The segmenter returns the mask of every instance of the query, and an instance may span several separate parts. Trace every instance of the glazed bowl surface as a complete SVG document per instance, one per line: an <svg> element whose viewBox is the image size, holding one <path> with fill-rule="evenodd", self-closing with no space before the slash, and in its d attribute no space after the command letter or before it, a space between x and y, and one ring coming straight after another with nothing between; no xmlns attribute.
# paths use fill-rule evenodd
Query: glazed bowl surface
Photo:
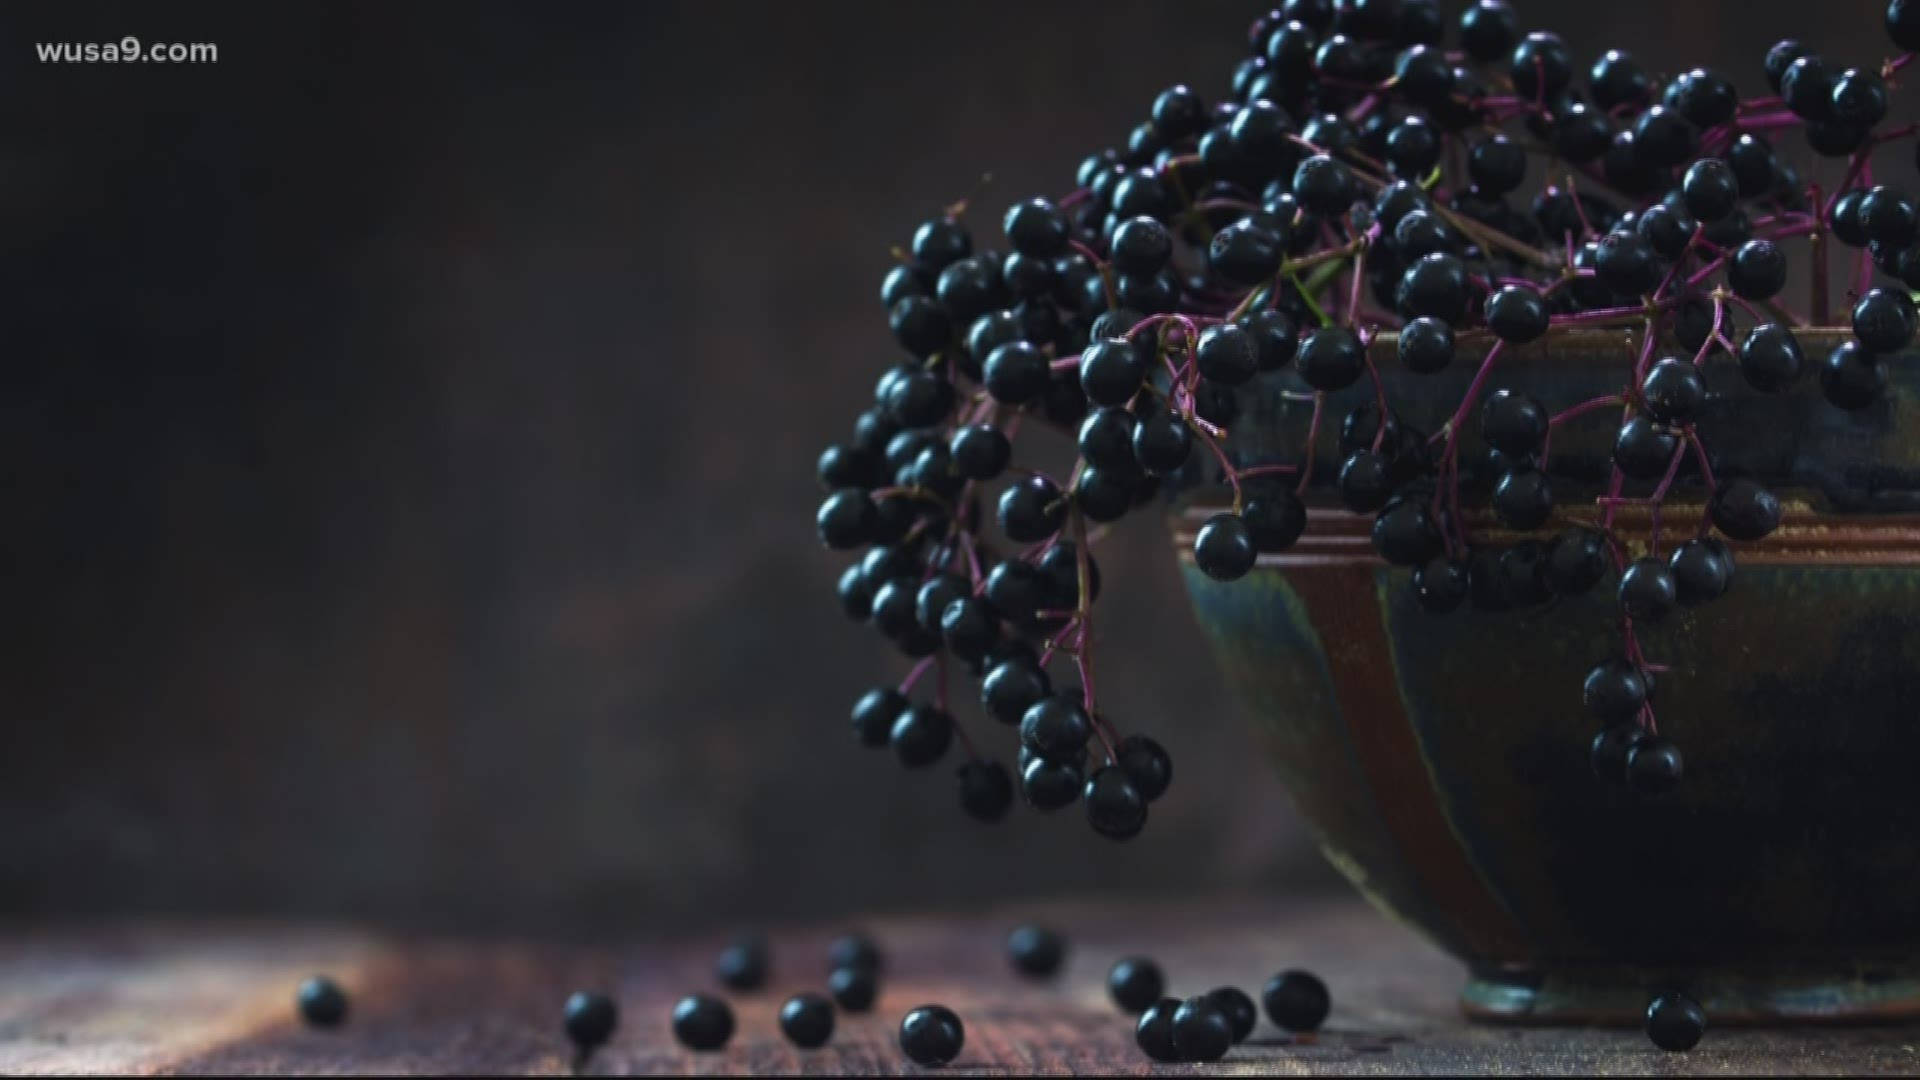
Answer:
<svg viewBox="0 0 1920 1080"><path fill-rule="evenodd" d="M1787 392L1765 396L1747 387L1729 356L1708 363L1710 402L1697 427L1718 476L1749 475L1771 486L1787 507L1780 528L1760 542L1732 543L1738 567L1728 595L1640 630L1648 656L1668 666L1655 690L1659 728L1684 750L1685 779L1673 793L1646 799L1594 777L1587 748L1597 726L1580 705L1584 672L1621 647L1611 579L1589 594L1519 611L1428 613L1414 599L1407 572L1374 555L1366 518L1312 499L1306 535L1235 583L1214 582L1192 564L1193 531L1231 501L1211 464L1192 465L1175 486L1173 534L1195 609L1225 676L1331 861L1372 901L1468 962L1467 1012L1484 1020L1633 1022L1660 988L1687 988L1719 1023L1920 1017L1920 455L1920 354L1887 358L1893 383L1885 401L1853 414L1827 404L1811 374ZM1487 385L1532 392L1553 411L1619 390L1640 344L1632 330L1589 331L1503 354ZM1464 500L1476 540L1496 546L1547 538L1564 523L1596 521L1620 413L1602 409L1555 428L1548 463L1560 510L1532 537L1500 531L1474 496ZM1289 374L1274 373L1245 391L1228 449L1240 465L1301 461L1312 403ZM1388 402L1416 432L1438 431L1483 358L1487 343L1464 340L1450 371L1412 376L1393 359L1390 338L1371 348ZM1342 417L1376 395L1368 379L1326 401L1314 455L1315 491L1332 490ZM1708 491L1689 461L1661 515L1665 545L1698 532ZM1643 553L1652 525L1645 507L1626 507L1615 522L1632 555ZM1844 337L1844 330L1802 331L1810 367ZM1484 449L1470 431L1461 445L1469 492Z"/></svg>

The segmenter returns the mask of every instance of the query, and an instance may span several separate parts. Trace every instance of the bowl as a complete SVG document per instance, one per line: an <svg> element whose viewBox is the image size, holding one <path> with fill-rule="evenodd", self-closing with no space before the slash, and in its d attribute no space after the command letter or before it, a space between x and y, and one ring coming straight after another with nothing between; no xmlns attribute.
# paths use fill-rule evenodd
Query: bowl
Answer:
<svg viewBox="0 0 1920 1080"><path fill-rule="evenodd" d="M1731 356L1717 355L1706 365L1711 399L1697 426L1718 475L1752 475L1782 497L1783 524L1760 542L1731 543L1738 565L1728 594L1641 632L1648 656L1667 665L1654 694L1660 730L1683 749L1686 776L1672 793L1643 798L1593 775L1587 748L1599 725L1581 707L1584 672L1620 647L1612 577L1588 594L1518 611L1427 613L1412 596L1409 571L1384 564L1370 547L1369 520L1331 502L1342 417L1376 395L1370 380L1328 397L1316 440L1307 532L1290 551L1263 557L1244 580L1217 583L1192 566L1193 530L1231 502L1211 461L1192 465L1174 486L1173 533L1194 607L1231 690L1252 717L1285 785L1331 861L1369 900L1467 962L1466 1013L1486 1021L1637 1023L1652 993L1679 988L1699 999L1717 1023L1887 1020L1920 1017L1920 448L1920 355L1886 358L1893 383L1884 401L1854 413L1827 404L1812 370L1847 332L1799 331L1810 373L1778 395L1750 390ZM1502 354L1487 385L1527 391L1555 410L1621 389L1640 345L1637 330L1589 330ZM1567 523L1596 521L1619 411L1584 414L1554 431L1549 461L1559 508L1538 539ZM1284 373L1246 389L1228 448L1240 465L1302 461L1312 397ZM1384 336L1369 347L1387 399L1417 432L1438 432L1486 354L1488 342L1463 339L1452 367L1434 376L1408 374ZM1696 532L1709 492L1691 461L1678 475L1660 523L1667 541ZM1617 523L1631 555L1644 552L1652 523L1645 507L1623 509ZM1499 546L1527 539L1495 527L1482 500L1467 499L1475 537ZM1470 429L1462 442L1463 473L1486 452Z"/></svg>

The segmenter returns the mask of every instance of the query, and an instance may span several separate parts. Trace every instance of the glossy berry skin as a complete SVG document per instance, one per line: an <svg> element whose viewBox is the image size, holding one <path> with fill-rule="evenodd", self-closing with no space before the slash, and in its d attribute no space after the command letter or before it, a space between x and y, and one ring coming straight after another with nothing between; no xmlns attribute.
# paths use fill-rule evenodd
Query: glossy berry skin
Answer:
<svg viewBox="0 0 1920 1080"><path fill-rule="evenodd" d="M1589 763L1595 777L1608 784L1625 786L1627 759L1638 745L1650 737L1644 729L1633 723L1623 723L1608 726L1596 735L1589 746Z"/></svg>
<svg viewBox="0 0 1920 1080"><path fill-rule="evenodd" d="M1245 503L1241 516L1251 533L1256 549L1263 553L1275 553L1291 548L1304 531L1307 523L1306 508L1300 497L1289 488L1280 487L1253 491Z"/></svg>
<svg viewBox="0 0 1920 1080"><path fill-rule="evenodd" d="M998 520L1007 537L1017 543L1034 543L1045 540L1060 530L1066 520L1067 506L1060 489L1050 480L1041 476L1026 476L1002 493L998 506Z"/></svg>
<svg viewBox="0 0 1920 1080"><path fill-rule="evenodd" d="M1469 282L1465 267L1455 255L1435 252L1419 257L1402 274L1396 294L1396 305L1401 314L1409 318L1429 317L1449 326L1459 323L1466 313L1469 297Z"/></svg>
<svg viewBox="0 0 1920 1080"><path fill-rule="evenodd" d="M1301 162L1294 173L1292 190L1295 197L1308 212L1327 217L1331 217L1344 212L1354 199L1354 183L1351 173L1344 164L1324 154L1310 156Z"/></svg>
<svg viewBox="0 0 1920 1080"><path fill-rule="evenodd" d="M1191 452L1191 431L1178 415L1170 411L1162 411L1140 419L1134 433L1133 446L1135 456L1142 469L1152 475L1167 475L1175 472L1185 465Z"/></svg>
<svg viewBox="0 0 1920 1080"><path fill-rule="evenodd" d="M825 996L809 993L801 993L790 998L782 1005L778 1017L779 1025L784 1035L796 1046L803 1049L814 1049L824 1045L832 1037L835 1017L833 1004Z"/></svg>
<svg viewBox="0 0 1920 1080"><path fill-rule="evenodd" d="M1183 1061L1201 1063L1217 1061L1224 1057L1234 1043L1232 1022L1216 1003L1206 996L1194 996L1183 1001L1174 1012L1172 1022L1174 1048Z"/></svg>
<svg viewBox="0 0 1920 1080"><path fill-rule="evenodd" d="M1635 745L1627 755L1627 785L1637 794L1645 796L1657 796L1668 792L1677 786L1683 775L1684 763L1678 747L1663 737L1654 736Z"/></svg>
<svg viewBox="0 0 1920 1080"><path fill-rule="evenodd" d="M769 964L769 951L765 939L756 935L749 935L737 939L722 949L716 961L716 975L723 984L737 991L750 991L759 989L767 979Z"/></svg>
<svg viewBox="0 0 1920 1080"><path fill-rule="evenodd" d="M1652 291L1660 282L1662 271L1651 245L1640 234L1614 232L1601 239L1597 247L1595 268L1599 280L1609 289L1624 296L1637 297Z"/></svg>
<svg viewBox="0 0 1920 1080"><path fill-rule="evenodd" d="M860 967L842 966L833 968L828 978L828 990L838 1008L850 1013L862 1013L870 1010L878 994L878 979L875 969Z"/></svg>
<svg viewBox="0 0 1920 1080"><path fill-rule="evenodd" d="M1616 657L1602 662L1589 671L1583 683L1583 703L1588 712L1603 723L1616 724L1630 722L1647 702L1650 688L1640 670L1624 659Z"/></svg>
<svg viewBox="0 0 1920 1080"><path fill-rule="evenodd" d="M1543 525L1552 512L1553 500L1551 485L1544 473L1532 468L1513 469L1501 477L1493 492L1493 507L1503 524L1517 531L1530 531Z"/></svg>
<svg viewBox="0 0 1920 1080"><path fill-rule="evenodd" d="M1504 135L1497 134L1474 145L1469 153L1468 162L1469 173L1476 188L1485 195L1491 197L1503 196L1517 189L1524 180L1526 168L1526 152L1520 145Z"/></svg>
<svg viewBox="0 0 1920 1080"><path fill-rule="evenodd" d="M1091 342L1081 354L1080 379L1082 387L1090 403L1102 406L1121 406L1130 401L1140 389L1147 372L1147 362L1141 349L1131 342L1116 338L1104 338Z"/></svg>
<svg viewBox="0 0 1920 1080"><path fill-rule="evenodd" d="M1668 565L1675 582L1677 600L1682 606L1693 607L1708 603L1724 594L1730 586L1734 570L1734 561L1731 553L1716 539L1686 541L1675 548L1668 560Z"/></svg>
<svg viewBox="0 0 1920 1080"><path fill-rule="evenodd" d="M1713 525L1729 538L1745 541L1759 540L1773 531L1780 522L1782 510L1779 500L1773 493L1748 478L1741 477L1722 481L1709 503L1708 510Z"/></svg>
<svg viewBox="0 0 1920 1080"><path fill-rule="evenodd" d="M1067 946L1064 938L1053 930L1033 925L1024 925L1013 929L1006 942L1009 957L1016 971L1025 976L1043 978L1056 974L1063 965Z"/></svg>
<svg viewBox="0 0 1920 1080"><path fill-rule="evenodd" d="M1170 786L1172 771L1170 756L1156 741L1144 735L1134 734L1123 739L1116 748L1118 766L1127 776L1144 800L1151 802L1161 797Z"/></svg>
<svg viewBox="0 0 1920 1080"><path fill-rule="evenodd" d="M1003 219L1003 230L1013 250L1024 255L1041 258L1052 258L1065 252L1070 234L1070 225L1065 215L1050 201L1042 198L1032 198L1016 204L1008 210Z"/></svg>
<svg viewBox="0 0 1920 1080"><path fill-rule="evenodd" d="M1855 340L1841 342L1820 364L1820 376L1823 395L1833 406L1847 410L1858 410L1873 404L1884 396L1888 381L1885 366L1878 362L1876 356Z"/></svg>
<svg viewBox="0 0 1920 1080"><path fill-rule="evenodd" d="M1743 376L1754 389L1768 393L1780 392L1797 381L1806 367L1804 355L1797 340L1789 329L1777 323L1765 323L1755 326L1743 339L1738 350L1738 359Z"/></svg>
<svg viewBox="0 0 1920 1080"><path fill-rule="evenodd" d="M1462 47L1474 60L1485 63L1505 58L1513 48L1519 34L1517 16L1511 5L1504 0L1477 0L1463 11L1459 19L1460 41Z"/></svg>
<svg viewBox="0 0 1920 1080"><path fill-rule="evenodd" d="M1668 564L1656 558L1648 557L1635 560L1623 572L1619 587L1619 598L1623 609L1635 620L1646 622L1658 622L1664 620L1677 603L1677 585Z"/></svg>
<svg viewBox="0 0 1920 1080"><path fill-rule="evenodd" d="M1549 588L1557 595L1577 595L1587 592L1604 577L1607 569L1607 559L1604 538L1598 531L1575 525L1560 533L1549 547L1543 571Z"/></svg>
<svg viewBox="0 0 1920 1080"><path fill-rule="evenodd" d="M1421 116L1409 116L1396 125L1388 135L1386 149L1387 162L1396 176L1417 179L1431 171L1438 162L1441 146L1439 132Z"/></svg>
<svg viewBox="0 0 1920 1080"><path fill-rule="evenodd" d="M1245 576L1254 566L1258 553L1251 531L1240 517L1229 513L1219 513L1208 519L1196 534L1194 553L1196 565L1210 577L1220 581L1233 581Z"/></svg>
<svg viewBox="0 0 1920 1080"><path fill-rule="evenodd" d="M1096 771L1087 781L1083 796L1090 824L1096 832L1111 839L1120 840L1128 839L1138 834L1144 826L1147 816L1147 801L1124 770L1117 766L1107 766Z"/></svg>
<svg viewBox="0 0 1920 1080"><path fill-rule="evenodd" d="M1651 82L1644 68L1627 53L1617 49L1610 49L1594 62L1589 71L1588 85L1595 103L1605 110L1618 105L1643 102L1651 96Z"/></svg>
<svg viewBox="0 0 1920 1080"><path fill-rule="evenodd" d="M1506 285L1491 295L1486 303L1486 317L1488 325L1502 341L1517 345L1530 343L1545 334L1548 328L1548 310L1545 302L1537 290L1526 286Z"/></svg>
<svg viewBox="0 0 1920 1080"><path fill-rule="evenodd" d="M1516 91L1521 97L1529 99L1550 99L1566 87L1571 77L1571 62L1565 45L1558 36L1549 32L1537 31L1528 34L1515 48L1509 59L1508 69Z"/></svg>
<svg viewBox="0 0 1920 1080"><path fill-rule="evenodd" d="M972 244L970 234L962 223L951 217L928 219L918 227L913 236L910 249L915 262L937 272L953 262L972 254Z"/></svg>
<svg viewBox="0 0 1920 1080"><path fill-rule="evenodd" d="M1276 275L1284 253L1281 240L1275 234L1248 221L1238 221L1216 232L1208 245L1207 254L1208 265L1215 275L1235 285L1250 287L1267 282Z"/></svg>
<svg viewBox="0 0 1920 1080"><path fill-rule="evenodd" d="M1254 376L1258 369L1257 347L1253 337L1238 325L1223 324L1206 329L1201 333L1195 354L1196 366L1203 377L1224 386L1236 386L1244 384Z"/></svg>
<svg viewBox="0 0 1920 1080"><path fill-rule="evenodd" d="M1402 328L1397 345L1398 359L1411 371L1421 374L1431 374L1445 369L1452 361L1454 354L1454 342L1451 327L1436 318L1414 318Z"/></svg>
<svg viewBox="0 0 1920 1080"><path fill-rule="evenodd" d="M734 1031L734 1018L731 1010L725 1001L703 995L696 994L683 997L673 1008L671 1024L676 1039L683 1045L695 1051L708 1052L720 1049L728 1042Z"/></svg>
<svg viewBox="0 0 1920 1080"><path fill-rule="evenodd" d="M1806 54L1793 61L1782 74L1780 82L1780 93L1790 111L1809 121L1821 121L1830 117L1832 105L1831 96L1832 77L1822 58L1814 54Z"/></svg>
<svg viewBox="0 0 1920 1080"><path fill-rule="evenodd" d="M1674 110L1658 104L1648 107L1636 120L1633 129L1636 148L1644 161L1655 168L1665 168L1681 164L1694 154L1698 143L1698 133L1691 123Z"/></svg>
<svg viewBox="0 0 1920 1080"><path fill-rule="evenodd" d="M1299 1033L1317 1030L1325 1020L1330 1010L1331 1000L1326 985L1317 977L1302 970L1286 970L1272 977L1263 988L1262 1003L1269 1018L1277 1025L1290 1032Z"/></svg>
<svg viewBox="0 0 1920 1080"><path fill-rule="evenodd" d="M1648 414L1656 420L1668 424L1683 424L1692 420L1706 402L1707 385L1698 367L1690 361L1675 357L1661 359L1651 368L1641 385L1641 395Z"/></svg>
<svg viewBox="0 0 1920 1080"><path fill-rule="evenodd" d="M964 427L955 434L950 445L951 460L961 476L971 480L985 481L994 479L1004 472L1011 459L1011 442L999 429L985 424L976 424Z"/></svg>
<svg viewBox="0 0 1920 1080"><path fill-rule="evenodd" d="M1155 962L1145 957L1134 956L1123 958L1115 963L1108 973L1107 984L1109 995L1120 1010L1131 1015L1141 1015L1162 998L1165 984L1161 970Z"/></svg>
<svg viewBox="0 0 1920 1080"><path fill-rule="evenodd" d="M1077 765L1050 762L1036 755L1021 766L1021 783L1023 796L1030 806L1045 813L1058 810L1074 802L1082 793L1083 783L1081 770Z"/></svg>
<svg viewBox="0 0 1920 1080"><path fill-rule="evenodd" d="M1885 288L1873 288L1857 301L1852 310L1852 325L1855 335L1863 347L1876 354L1894 352L1906 347L1913 337L1915 325L1915 315L1913 303L1903 292Z"/></svg>
<svg viewBox="0 0 1920 1080"><path fill-rule="evenodd" d="M1358 380L1364 371L1364 359L1358 339L1351 330L1336 326L1315 329L1306 335L1299 348L1296 358L1296 368L1304 382L1316 390L1333 391L1344 389Z"/></svg>
<svg viewBox="0 0 1920 1080"><path fill-rule="evenodd" d="M1659 427L1647 416L1637 414L1623 425L1616 439L1613 456L1615 462L1625 475L1638 479L1656 479L1664 475L1679 447L1679 440L1672 432Z"/></svg>
<svg viewBox="0 0 1920 1080"><path fill-rule="evenodd" d="M1116 272L1135 275L1152 275L1158 273L1167 263L1172 251L1172 238L1165 225L1153 217L1137 216L1124 221L1114 229L1110 244L1110 259Z"/></svg>
<svg viewBox="0 0 1920 1080"><path fill-rule="evenodd" d="M1048 675L1035 662L1021 659L1009 659L991 667L982 681L981 700L986 713L1003 724L1016 725L1022 722L1027 711L1052 692Z"/></svg>
<svg viewBox="0 0 1920 1080"><path fill-rule="evenodd" d="M899 1031L899 1043L904 1054L916 1064L927 1067L944 1066L958 1056L964 1043L964 1028L959 1018L952 1010L937 1004L919 1006L908 1012L902 1020Z"/></svg>
<svg viewBox="0 0 1920 1080"><path fill-rule="evenodd" d="M989 823L1001 820L1011 806L1013 794L1011 778L1004 765L996 761L976 759L966 762L959 770L960 800L963 811L974 820Z"/></svg>
<svg viewBox="0 0 1920 1080"><path fill-rule="evenodd" d="M1403 566L1420 566L1439 553L1444 543L1421 500L1409 499L1397 502L1382 511L1371 528L1371 540L1377 552L1391 564Z"/></svg>
<svg viewBox="0 0 1920 1080"><path fill-rule="evenodd" d="M1369 450L1361 450L1350 455L1343 464L1338 479L1338 488L1342 503L1354 513L1372 513L1385 506L1393 491L1390 467L1383 455Z"/></svg>
<svg viewBox="0 0 1920 1080"><path fill-rule="evenodd" d="M1870 127L1880 122L1886 115L1888 104L1887 87L1877 72L1856 68L1848 68L1834 78L1830 92L1831 114L1840 123L1861 127Z"/></svg>
<svg viewBox="0 0 1920 1080"><path fill-rule="evenodd" d="M1437 614L1443 614L1457 609L1469 594L1470 582L1468 571L1464 564L1450 561L1442 557L1436 557L1414 571L1412 582L1417 600L1425 610Z"/></svg>
<svg viewBox="0 0 1920 1080"><path fill-rule="evenodd" d="M1481 435L1489 445L1509 455L1523 457L1536 452L1545 438L1549 419L1545 410L1537 400L1526 394L1503 388L1495 390L1487 396L1481 410Z"/></svg>
<svg viewBox="0 0 1920 1080"><path fill-rule="evenodd" d="M1777 294L1785 286L1787 271L1786 255L1771 241L1760 238L1747 241L1738 248L1728 267L1727 280L1736 295L1751 301L1767 300Z"/></svg>
<svg viewBox="0 0 1920 1080"><path fill-rule="evenodd" d="M865 545L873 538L877 514L873 500L865 491L855 488L846 488L832 493L821 505L816 516L817 533L823 545L834 550L848 550Z"/></svg>
<svg viewBox="0 0 1920 1080"><path fill-rule="evenodd" d="M852 710L852 723L856 736L863 745L870 747L886 746L895 718L911 704L906 697L888 686L870 690L855 703Z"/></svg>
<svg viewBox="0 0 1920 1080"><path fill-rule="evenodd" d="M1256 346L1258 370L1275 371L1285 367L1294 357L1298 344L1297 330L1292 320L1283 312L1273 309L1262 309L1242 317L1239 324L1248 334Z"/></svg>
<svg viewBox="0 0 1920 1080"><path fill-rule="evenodd" d="M1205 995L1227 1018L1232 1032L1232 1041L1237 1044L1243 1041L1251 1034L1258 1021L1258 1009L1254 1002L1245 992L1233 987L1219 987Z"/></svg>
<svg viewBox="0 0 1920 1080"><path fill-rule="evenodd" d="M901 712L890 730L889 741L900 763L909 769L929 766L943 756L952 740L953 720L950 713L928 704L916 704Z"/></svg>
<svg viewBox="0 0 1920 1080"><path fill-rule="evenodd" d="M945 346L951 334L952 326L948 313L938 302L925 296L909 295L898 300L889 311L889 325L899 343L911 354L924 359Z"/></svg>
<svg viewBox="0 0 1920 1080"><path fill-rule="evenodd" d="M1648 1005L1644 1024L1649 1038L1660 1049L1671 1052L1684 1052L1696 1046L1705 1033L1707 1022L1706 1014L1697 1003L1685 995L1677 993L1667 993L1655 997ZM1915 4L1916 10L1920 10L1920 4Z"/></svg>
<svg viewBox="0 0 1920 1080"><path fill-rule="evenodd" d="M1027 711L1020 723L1021 742L1024 747L1051 761L1060 762L1075 760L1083 750L1092 733L1092 722L1077 698L1055 694L1038 702Z"/></svg>
<svg viewBox="0 0 1920 1080"><path fill-rule="evenodd" d="M1737 99L1734 89L1728 81L1711 72L1696 68L1676 78L1669 91L1671 102L1678 112L1696 127L1703 129L1714 127L1727 122L1734 117Z"/></svg>
<svg viewBox="0 0 1920 1080"><path fill-rule="evenodd" d="M1176 999L1164 998L1149 1006L1140 1016L1135 1026L1135 1044L1152 1060L1164 1063L1174 1063L1183 1060L1173 1040L1173 1017L1182 1003Z"/></svg>
<svg viewBox="0 0 1920 1080"><path fill-rule="evenodd" d="M1883 185L1868 190L1859 201L1858 216L1861 230L1870 239L1895 247L1903 247L1910 243L1920 231L1920 218L1917 214L1913 202L1897 191Z"/></svg>
<svg viewBox="0 0 1920 1080"><path fill-rule="evenodd" d="M311 1026L325 1028L337 1027L345 1020L349 1004L343 990L332 980L323 976L312 976L300 983L296 995L296 1004L302 1020Z"/></svg>
<svg viewBox="0 0 1920 1080"><path fill-rule="evenodd" d="M1680 187L1687 212L1703 223L1715 222L1730 215L1738 201L1738 184L1731 168L1726 162L1712 157L1694 162L1685 173Z"/></svg>
<svg viewBox="0 0 1920 1080"><path fill-rule="evenodd" d="M1037 399L1046 390L1050 362L1040 349L1026 341L1014 341L997 347L988 356L983 366L985 386L996 400L1008 405L1022 405Z"/></svg>
<svg viewBox="0 0 1920 1080"><path fill-rule="evenodd" d="M1673 259L1679 256L1693 236L1697 223L1676 207L1665 203L1657 203L1645 211L1635 223L1635 229L1661 258Z"/></svg>

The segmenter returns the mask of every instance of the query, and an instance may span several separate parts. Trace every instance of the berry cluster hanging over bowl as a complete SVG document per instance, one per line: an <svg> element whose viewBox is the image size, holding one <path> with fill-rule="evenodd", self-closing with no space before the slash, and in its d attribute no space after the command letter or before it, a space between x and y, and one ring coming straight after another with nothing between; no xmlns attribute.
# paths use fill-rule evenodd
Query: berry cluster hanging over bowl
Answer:
<svg viewBox="0 0 1920 1080"><path fill-rule="evenodd" d="M1892 58L1823 58L1789 38L1754 59L1772 94L1742 99L1726 75L1697 67L1667 77L1612 49L1582 71L1558 35L1525 31L1505 0L1482 0L1461 13L1452 34L1433 0L1292 0L1252 21L1248 51L1217 99L1183 84L1164 90L1122 146L1090 153L1065 194L1017 201L998 223L1006 251L989 250L963 204L919 225L880 290L900 351L846 440L821 454L818 535L831 550L863 552L839 579L840 604L917 661L901 684L869 690L851 711L857 740L925 768L961 743L960 805L982 821L1005 816L1017 786L1032 808L1053 812L1081 800L1095 832L1131 838L1172 778L1167 752L1096 695L1094 618L1101 577L1091 547L1113 523L1153 501L1165 482L1201 471L1231 492L1231 507L1198 527L1192 557L1205 575L1228 582L1301 539L1311 502L1370 516L1377 554L1410 573L1418 604L1431 611L1525 608L1601 588L1618 591L1618 650L1594 659L1581 691L1598 729L1589 750L1597 772L1651 795L1680 782L1684 755L1658 728L1653 687L1663 667L1643 650L1635 628L1715 600L1731 586L1740 544L1765 538L1781 521L1781 501L1757 479L1726 470L1699 426L1715 367L1739 371L1730 411L1816 378L1831 409L1865 410L1886 393L1888 359L1912 341L1920 273L1920 219L1909 194L1874 180L1873 152L1916 133L1888 120L1889 97L1920 44L1920 0L1886 5ZM1502 384L1502 357L1602 331L1630 339L1615 380L1579 400L1545 400ZM1560 505L1547 464L1556 429L1603 418L1616 425L1602 490L1581 523L1543 530ZM1424 378L1462 367L1433 431L1416 431L1388 392L1385 364ZM1012 772L954 717L954 684L975 678L986 718L1019 732ZM1240 392L1256 379L1283 380L1301 431L1244 431L1271 418L1242 412ZM1077 460L1063 476L1028 467L1014 440L1037 429L1076 440ZM1704 486L1707 512L1686 536L1662 528L1660 509L1680 480ZM1476 537L1474 506L1508 533L1541 535L1501 547ZM1782 296L1793 260L1811 280L1804 308ZM1294 460L1249 462L1247 443L1298 448ZM1314 460L1324 426L1339 425L1340 461ZM1332 416L1331 395L1370 385L1364 404Z"/></svg>

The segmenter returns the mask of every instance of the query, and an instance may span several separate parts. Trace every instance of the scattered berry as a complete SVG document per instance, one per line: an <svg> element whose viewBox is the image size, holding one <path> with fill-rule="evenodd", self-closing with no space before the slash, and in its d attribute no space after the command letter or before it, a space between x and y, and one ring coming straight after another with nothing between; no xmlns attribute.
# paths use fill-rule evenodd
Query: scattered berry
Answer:
<svg viewBox="0 0 1920 1080"><path fill-rule="evenodd" d="M671 1024L676 1039L690 1049L703 1052L718 1050L729 1041L734 1031L734 1018L730 1007L722 1000L698 994L682 997L673 1009Z"/></svg>
<svg viewBox="0 0 1920 1080"><path fill-rule="evenodd" d="M964 1029L959 1017L951 1010L936 1003L911 1009L902 1019L899 1032L899 1042L902 1050L910 1060L921 1066L933 1067L946 1065L959 1055L964 1041Z"/></svg>
<svg viewBox="0 0 1920 1080"><path fill-rule="evenodd" d="M348 1006L346 995L337 984L327 977L315 975L304 980L297 989L296 1002L301 1018L312 1027L334 1027L340 1025L346 1017Z"/></svg>

